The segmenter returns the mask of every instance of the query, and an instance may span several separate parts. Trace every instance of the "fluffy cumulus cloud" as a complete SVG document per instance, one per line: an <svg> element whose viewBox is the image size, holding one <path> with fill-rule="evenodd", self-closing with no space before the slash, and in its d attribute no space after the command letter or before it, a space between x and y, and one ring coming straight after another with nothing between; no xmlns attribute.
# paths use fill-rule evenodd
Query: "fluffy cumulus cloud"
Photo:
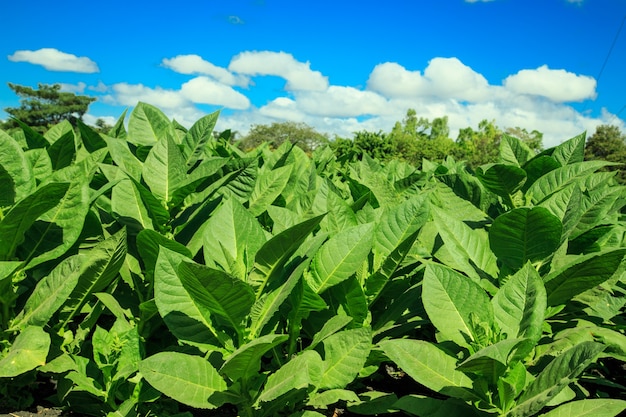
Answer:
<svg viewBox="0 0 626 417"><path fill-rule="evenodd" d="M221 83L229 85L247 86L249 82L249 78L244 76L239 76L232 73L225 68L217 66L205 60L198 55L191 54L189 55L179 55L170 59L163 59L162 64L165 67L182 74L193 74L209 76Z"/></svg>
<svg viewBox="0 0 626 417"><path fill-rule="evenodd" d="M393 98L410 97L434 97L467 101L477 101L485 98L490 93L488 81L480 74L476 72L456 58L435 58L430 61L423 74L419 70L411 71L396 63L389 62L377 65L372 72L367 83L369 89L376 91L387 97Z"/></svg>
<svg viewBox="0 0 626 417"><path fill-rule="evenodd" d="M557 70L551 69L544 65L534 70L526 69L508 77L504 81L504 86L511 91L520 94L526 94L546 97L550 100L557 102L575 102L595 98L596 79L588 76L578 75L561 69Z"/></svg>
<svg viewBox="0 0 626 417"><path fill-rule="evenodd" d="M193 103L218 105L233 109L241 110L250 107L250 102L247 97L228 86L215 81L208 77L201 76L193 79L183 84L180 91L181 95Z"/></svg>
<svg viewBox="0 0 626 417"><path fill-rule="evenodd" d="M52 71L74 72L81 73L98 73L99 69L96 63L87 57L79 57L75 55L63 52L53 48L43 48L35 51L29 50L18 50L13 54L8 56L9 60L15 62L25 62L42 66L46 69Z"/></svg>
<svg viewBox="0 0 626 417"><path fill-rule="evenodd" d="M328 86L328 78L324 76L318 71L314 71L310 69L310 64L298 61L290 54L283 52L261 51L246 51L236 56L232 59L228 68L231 71L251 76L266 75L278 76L283 78L287 81L286 85L286 89L292 91L324 91Z"/></svg>
<svg viewBox="0 0 626 417"><path fill-rule="evenodd" d="M352 117L366 115L378 115L386 113L388 102L385 98L375 92L360 90L352 87L340 86L330 86L326 91L320 92L309 92L296 95L299 108L305 113L317 116L338 117Z"/></svg>

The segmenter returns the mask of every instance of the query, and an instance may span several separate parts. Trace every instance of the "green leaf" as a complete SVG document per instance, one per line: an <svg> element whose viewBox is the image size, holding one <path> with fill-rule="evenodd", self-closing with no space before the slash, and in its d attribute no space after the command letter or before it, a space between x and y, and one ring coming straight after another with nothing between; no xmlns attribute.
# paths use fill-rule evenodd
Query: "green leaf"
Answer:
<svg viewBox="0 0 626 417"><path fill-rule="evenodd" d="M271 401L291 391L309 387L310 385L317 386L322 377L324 365L321 358L317 352L313 351L305 351L293 358L275 372L269 376L263 390L258 398L257 402L266 402Z"/></svg>
<svg viewBox="0 0 626 417"><path fill-rule="evenodd" d="M196 162L202 158L208 143L212 138L212 133L218 119L220 111L216 111L197 120L185 135L182 141L183 148L183 153L188 167L193 166Z"/></svg>
<svg viewBox="0 0 626 417"><path fill-rule="evenodd" d="M52 165L53 170L55 171L65 167L70 166L76 157L76 145L74 132L70 124L69 130L66 131L50 145L47 149Z"/></svg>
<svg viewBox="0 0 626 417"><path fill-rule="evenodd" d="M528 161L523 167L527 174L527 179L522 188L522 191L525 192L539 179L551 171L561 167L560 163L550 156L540 154Z"/></svg>
<svg viewBox="0 0 626 417"><path fill-rule="evenodd" d="M522 166L534 156L533 151L523 142L519 139L509 135L503 134L500 141L500 159L503 163L520 167Z"/></svg>
<svg viewBox="0 0 626 417"><path fill-rule="evenodd" d="M551 157L555 158L562 166L570 165L574 163L578 163L584 161L584 154L586 139L586 132L584 132L566 141L555 147Z"/></svg>
<svg viewBox="0 0 626 417"><path fill-rule="evenodd" d="M233 199L229 199L220 206L205 223L203 241L204 258L208 264L213 262L219 265L227 272L242 279L246 277L253 264L254 257L266 241L265 235L261 226L255 217L238 202ZM231 264L230 260L234 260L235 264Z"/></svg>
<svg viewBox="0 0 626 417"><path fill-rule="evenodd" d="M211 409L219 405L211 402L211 397L217 392L225 391L227 387L226 383L221 377L215 368L206 360L201 357L175 352L160 352L139 362L139 370L142 376L151 385L166 395L182 403L196 408Z"/></svg>
<svg viewBox="0 0 626 417"><path fill-rule="evenodd" d="M20 146L11 136L0 130L0 166L5 170L12 180L15 194L15 200L19 201L25 198L35 190L35 180L31 166Z"/></svg>
<svg viewBox="0 0 626 417"><path fill-rule="evenodd" d="M604 161L584 161L578 162L558 168L554 169L537 179L526 191L526 195L531 197L534 203L539 203L547 197L561 189L572 182L585 177L590 174L612 163Z"/></svg>
<svg viewBox="0 0 626 417"><path fill-rule="evenodd" d="M447 395L457 396L461 392L458 388L472 388L472 380L462 372L456 370L456 358L447 354L431 343L421 340L393 339L380 342L379 345L387 356L414 380L432 390Z"/></svg>
<svg viewBox="0 0 626 417"><path fill-rule="evenodd" d="M47 179L52 176L52 167L50 159L48 154L45 149L41 148L32 149L25 152L25 156L28 158L29 162L32 167L32 173L38 183L44 182Z"/></svg>
<svg viewBox="0 0 626 417"><path fill-rule="evenodd" d="M391 408L395 410L401 410L413 415L421 417L448 417L453 416L476 417L482 415L475 408L456 399L448 399L444 400L412 394L404 396L395 402Z"/></svg>
<svg viewBox="0 0 626 417"><path fill-rule="evenodd" d="M528 208L524 207L514 209L499 216L494 221L489 232L489 242L491 248L501 262L515 270L520 269L528 261L534 262L541 261L553 254L560 245L562 230L562 224L559 218L550 213L547 209L540 207Z"/></svg>
<svg viewBox="0 0 626 417"><path fill-rule="evenodd" d="M596 342L582 342L562 354L551 361L528 387L517 401L517 404L509 413L512 417L533 415L538 412L565 387L576 380L579 374L583 372L596 358L606 347Z"/></svg>
<svg viewBox="0 0 626 417"><path fill-rule="evenodd" d="M495 278L498 274L497 260L488 243L488 236L484 230L480 229L473 229L463 222L449 215L445 211L436 209L432 213L436 228L444 243L443 249L450 254L452 259L445 259L441 260L448 265L464 272L469 276L479 280L485 273Z"/></svg>
<svg viewBox="0 0 626 417"><path fill-rule="evenodd" d="M76 255L62 261L51 271L49 275L40 280L28 299L23 309L14 320L12 327L14 329L21 329L30 325L44 327L48 322L54 313L64 304L74 289L78 281L81 270L83 257L80 255Z"/></svg>
<svg viewBox="0 0 626 417"><path fill-rule="evenodd" d="M542 417L613 417L619 415L622 411L626 410L626 401L617 399L584 399L563 404L558 407L553 409L546 413L539 415Z"/></svg>
<svg viewBox="0 0 626 417"><path fill-rule="evenodd" d="M207 310L237 332L243 334L242 322L249 312L255 300L254 291L248 284L221 271L190 262L183 261L179 266L177 271L180 281L196 304L203 310Z"/></svg>
<svg viewBox="0 0 626 417"><path fill-rule="evenodd" d="M341 402L339 401L346 402L355 403L360 401L360 400L356 393L353 391L345 389L332 389L319 393L311 394L307 403L307 405L312 406L318 408L324 407L335 404Z"/></svg>
<svg viewBox="0 0 626 417"><path fill-rule="evenodd" d="M27 229L43 214L57 206L66 193L69 187L69 183L50 183L40 187L34 192L16 204L4 217L0 222L0 260L9 260L14 256L17 246L24 241L24 235Z"/></svg>
<svg viewBox="0 0 626 417"><path fill-rule="evenodd" d="M289 339L287 335L270 334L256 338L239 348L228 357L220 369L220 373L226 375L230 380L234 382L240 379L245 379L257 374L261 366L261 358L269 351Z"/></svg>
<svg viewBox="0 0 626 417"><path fill-rule="evenodd" d="M64 196L55 207L41 215L35 223L26 233L26 240L17 251L22 259L29 260L28 267L30 268L61 256L77 242L83 229L84 222L90 207L89 188L89 178L81 177L72 181ZM63 171L55 171L59 173Z"/></svg>
<svg viewBox="0 0 626 417"><path fill-rule="evenodd" d="M171 129L169 120L165 114L155 107L140 101L135 107L131 113L128 124L128 135L127 140L132 143L137 145L150 146L155 145L160 139L164 138Z"/></svg>
<svg viewBox="0 0 626 417"><path fill-rule="evenodd" d="M153 229L152 220L148 211L134 182L127 178L119 181L112 189L111 202L111 209L112 213L121 224L127 226L130 233L139 231L143 229Z"/></svg>
<svg viewBox="0 0 626 417"><path fill-rule="evenodd" d="M77 314L81 311L82 307L87 303L94 293L103 291L118 277L118 273L125 259L127 251L126 236L126 231L123 229L100 243L83 255L83 259L77 284L69 297L63 311L64 315L63 327L67 326L68 322Z"/></svg>
<svg viewBox="0 0 626 417"><path fill-rule="evenodd" d="M383 259L393 252L408 238L416 232L425 224L429 217L429 213L428 194L423 193L404 202L384 212L376 226L374 234L373 249L377 265L380 265Z"/></svg>
<svg viewBox="0 0 626 417"><path fill-rule="evenodd" d="M612 277L618 270L626 254L626 249L617 249L591 254L580 258L576 257L574 262L547 275L544 279L547 295L547 302L548 306L554 306L568 303L575 296L598 285Z"/></svg>
<svg viewBox="0 0 626 417"><path fill-rule="evenodd" d="M140 256L144 264L144 268L146 272L153 272L156 264L160 248L160 247L164 247L172 251L179 253L188 258L192 258L191 252L183 245L162 235L154 230L144 229L137 234L136 241L136 245Z"/></svg>
<svg viewBox="0 0 626 417"><path fill-rule="evenodd" d="M0 165L0 207L7 207L13 205L15 202L15 189L13 179L2 165Z"/></svg>
<svg viewBox="0 0 626 417"><path fill-rule="evenodd" d="M344 388L354 380L363 367L370 353L371 343L372 338L370 329L366 328L355 328L357 329L344 330L329 336L323 342L325 356L324 361L325 368L321 381L318 388L330 389L337 388Z"/></svg>
<svg viewBox="0 0 626 417"><path fill-rule="evenodd" d="M212 322L207 320L210 316L205 315L183 286L177 272L179 264L185 259L183 255L161 247L155 267L154 278L154 297L160 315L172 334L182 341L202 346L214 346L223 342L224 338L218 339L218 335Z"/></svg>
<svg viewBox="0 0 626 417"><path fill-rule="evenodd" d="M127 135L124 123L126 117L127 109L125 109L118 119L115 124L107 133L107 135L115 138L122 139L126 139Z"/></svg>
<svg viewBox="0 0 626 417"><path fill-rule="evenodd" d="M521 188L526 180L526 172L519 167L511 165L499 164L494 164L476 168L476 176L487 189L495 194L504 198L509 202L512 194Z"/></svg>
<svg viewBox="0 0 626 417"><path fill-rule="evenodd" d="M344 315L335 315L325 322L323 326L314 336L310 345L305 349L311 349L315 348L318 344L330 336L336 333L342 329L346 326L353 320L352 317Z"/></svg>
<svg viewBox="0 0 626 417"><path fill-rule="evenodd" d="M187 168L184 157L177 144L168 136L155 144L149 153L143 165L142 172L142 178L148 186L155 197L164 202L169 202L173 194L183 183L185 179Z"/></svg>
<svg viewBox="0 0 626 417"><path fill-rule="evenodd" d="M127 140L105 136L104 139L107 145L107 149L111 156L111 158L116 165L130 177L137 181L141 180L142 169L142 164L129 149Z"/></svg>
<svg viewBox="0 0 626 417"><path fill-rule="evenodd" d="M503 375L507 368L511 352L524 340L509 338L488 346L477 351L458 365L457 370L464 372L470 372L487 377L490 382L495 383L499 377Z"/></svg>
<svg viewBox="0 0 626 417"><path fill-rule="evenodd" d="M268 171L262 171L256 181L251 195L249 199L249 210L252 215L257 216L264 212L274 201L279 196L286 186L289 180L292 170L293 165L288 165Z"/></svg>
<svg viewBox="0 0 626 417"><path fill-rule="evenodd" d="M310 234L314 231L323 217L322 215L307 220L292 227L280 233L269 240L257 251L255 258L254 270L249 274L248 282L256 288L256 295L258 299L264 291L266 286L277 287L284 283L287 277L283 273L283 268L286 263Z"/></svg>
<svg viewBox="0 0 626 417"><path fill-rule="evenodd" d="M542 333L542 326L547 305L546 292L543 281L531 264L527 264L504 283L493 298L492 303L496 322L502 331L507 334L509 338L527 338L534 342L538 341Z"/></svg>
<svg viewBox="0 0 626 417"><path fill-rule="evenodd" d="M19 333L8 351L7 355L0 359L0 378L10 378L15 377L45 364L51 341L50 337L41 327L33 326L28 326Z"/></svg>
<svg viewBox="0 0 626 417"><path fill-rule="evenodd" d="M486 292L477 284L470 279L449 268L436 264L428 264L424 275L422 300L428 316L435 327L440 332L440 336L446 340L451 340L461 346L469 346L469 341L476 341L470 314L475 314L479 323L485 323L489 324L493 322L493 310Z"/></svg>
<svg viewBox="0 0 626 417"><path fill-rule="evenodd" d="M98 132L88 126L79 119L77 119L77 124L80 135L81 140L85 148L90 153L107 146L107 142L105 142Z"/></svg>
<svg viewBox="0 0 626 417"><path fill-rule="evenodd" d="M369 223L347 229L337 234L324 243L313 259L312 263L311 274L307 276L308 282L312 289L319 294L331 287L338 284L353 275L371 251L373 234L373 224Z"/></svg>
<svg viewBox="0 0 626 417"><path fill-rule="evenodd" d="M12 119L19 125L23 132L26 140L27 145L29 150L36 149L43 149L48 148L50 144L46 138L40 133L18 119Z"/></svg>

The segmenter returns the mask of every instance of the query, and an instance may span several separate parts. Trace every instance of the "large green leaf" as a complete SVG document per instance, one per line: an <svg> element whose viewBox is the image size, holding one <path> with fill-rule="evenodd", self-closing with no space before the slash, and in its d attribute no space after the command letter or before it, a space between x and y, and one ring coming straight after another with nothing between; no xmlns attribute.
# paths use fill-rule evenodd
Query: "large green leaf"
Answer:
<svg viewBox="0 0 626 417"><path fill-rule="evenodd" d="M53 170L57 170L71 165L76 158L76 145L74 132L70 124L68 129L50 145L47 149L52 165Z"/></svg>
<svg viewBox="0 0 626 417"><path fill-rule="evenodd" d="M172 251L179 253L188 258L192 258L193 257L190 251L183 245L174 240L169 239L154 230L144 229L137 234L136 241L137 249L144 264L144 269L146 272L153 273L157 260L160 248L160 247L164 247Z"/></svg>
<svg viewBox="0 0 626 417"><path fill-rule="evenodd" d="M204 226L203 246L204 258L207 264L217 264L227 272L244 280L249 270L252 266L257 251L262 247L266 240L264 232L256 218L237 201L233 199L229 199L218 208L207 221Z"/></svg>
<svg viewBox="0 0 626 417"><path fill-rule="evenodd" d="M107 145L107 149L111 156L111 158L119 168L136 181L141 181L142 164L131 151L126 140L122 139L105 136L104 139Z"/></svg>
<svg viewBox="0 0 626 417"><path fill-rule="evenodd" d="M476 175L477 177L487 189L495 194L505 198L510 203L511 195L521 188L526 180L526 172L518 166L499 164L494 164L477 168Z"/></svg>
<svg viewBox="0 0 626 417"><path fill-rule="evenodd" d="M380 265L383 259L392 253L400 244L417 231L425 224L429 217L429 213L428 194L424 193L409 199L404 202L385 211L376 225L374 234L373 249L376 259L375 264Z"/></svg>
<svg viewBox="0 0 626 417"><path fill-rule="evenodd" d="M48 148L50 144L46 138L40 133L29 126L23 122L17 119L11 119L16 122L22 130L24 134L27 145L29 150L36 149L43 149Z"/></svg>
<svg viewBox="0 0 626 417"><path fill-rule="evenodd" d="M15 201L23 200L35 190L35 180L30 163L18 143L4 131L0 130L0 165L8 174L12 181L15 194Z"/></svg>
<svg viewBox="0 0 626 417"><path fill-rule="evenodd" d="M19 333L8 351L7 355L0 359L0 378L12 378L45 364L51 341L50 337L41 327L33 326L28 326Z"/></svg>
<svg viewBox="0 0 626 417"><path fill-rule="evenodd" d="M433 209L432 212L436 228L444 243L443 250L449 254L450 258L441 259L447 265L460 270L470 276L479 280L485 273L495 278L498 274L497 258L489 247L487 233L482 229L472 229L465 223L447 214L444 210Z"/></svg>
<svg viewBox="0 0 626 417"><path fill-rule="evenodd" d="M268 171L261 171L255 184L249 199L249 210L254 216L258 216L266 210L268 206L272 204L285 188L289 180L292 170L292 165L288 165Z"/></svg>
<svg viewBox="0 0 626 417"><path fill-rule="evenodd" d="M318 293L321 293L333 286L338 284L353 275L371 251L374 225L370 223L353 227L345 230L332 237L326 242L322 246L316 254L312 262L311 270L311 274L307 276L308 282L312 289Z"/></svg>
<svg viewBox="0 0 626 417"><path fill-rule="evenodd" d="M148 186L153 195L164 202L169 202L173 194L184 182L186 175L187 167L184 156L173 139L167 136L153 146L148 155L143 165L142 172L142 178Z"/></svg>
<svg viewBox="0 0 626 417"><path fill-rule="evenodd" d="M85 257L84 255L75 255L64 260L51 271L49 275L40 280L26 302L23 309L14 320L12 324L12 329L21 329L30 325L44 327L48 322L54 313L64 304L76 286L82 270L82 263Z"/></svg>
<svg viewBox="0 0 626 417"><path fill-rule="evenodd" d="M606 347L601 344L593 342L582 342L551 361L536 378L526 389L517 401L517 405L509 412L510 416L515 417L528 416L533 415L538 412L567 385L575 381L579 374L583 372L596 358Z"/></svg>
<svg viewBox="0 0 626 417"><path fill-rule="evenodd" d="M25 152L26 157L28 158L29 162L32 167L32 174L35 178L36 182L41 183L51 177L52 173L52 165L48 154L45 149L41 148L31 149Z"/></svg>
<svg viewBox="0 0 626 417"><path fill-rule="evenodd" d="M469 341L475 341L475 334L472 315L477 319L477 323L491 324L493 320L493 310L486 292L477 284L470 279L449 268L436 264L428 264L424 276L422 301L429 318L439 332L441 338L445 340L451 340L462 346L469 346Z"/></svg>
<svg viewBox="0 0 626 417"><path fill-rule="evenodd" d="M495 320L502 332L506 333L509 338L527 338L534 342L538 341L542 333L542 326L547 305L544 283L538 273L528 262L524 267L507 280L500 288L492 300Z"/></svg>
<svg viewBox="0 0 626 417"><path fill-rule="evenodd" d="M256 338L239 348L228 357L220 369L220 373L226 375L230 380L234 382L238 380L247 378L257 374L261 366L261 358L269 351L287 340L288 335L270 334Z"/></svg>
<svg viewBox="0 0 626 417"><path fill-rule="evenodd" d="M217 319L243 335L242 322L249 312L255 300L253 289L246 283L221 271L190 262L184 261L179 265L177 273L181 283L202 312L207 311Z"/></svg>
<svg viewBox="0 0 626 417"><path fill-rule="evenodd" d="M620 210L623 204L620 200L624 199L626 190L622 187L599 187L601 188L589 190L580 201L580 205L578 213L578 221L570 236L570 240L575 238L599 225L605 224L610 216Z"/></svg>
<svg viewBox="0 0 626 417"><path fill-rule="evenodd" d="M379 345L387 356L414 380L432 390L450 396L463 396L462 391L472 388L472 380L461 371L456 370L457 358L447 354L431 343L421 340L393 339L380 342Z"/></svg>
<svg viewBox="0 0 626 417"><path fill-rule="evenodd" d="M90 300L94 293L100 292L104 290L119 276L118 273L125 259L127 251L126 234L126 230L123 229L100 243L83 255L83 259L77 283L69 297L63 311L64 317L63 326L66 326L71 319L80 312L84 305Z"/></svg>
<svg viewBox="0 0 626 417"><path fill-rule="evenodd" d="M150 146L154 145L161 139L166 136L171 129L171 123L165 114L155 107L140 101L135 107L131 113L128 124L128 135L127 140L132 143L137 145Z"/></svg>
<svg viewBox="0 0 626 417"><path fill-rule="evenodd" d="M269 376L263 390L258 398L257 402L266 402L271 401L291 391L306 388L311 385L317 387L322 377L324 366L321 358L317 352L313 351L306 351L293 358L275 372Z"/></svg>
<svg viewBox="0 0 626 417"><path fill-rule="evenodd" d="M111 210L116 219L122 224L128 227L130 233L139 231L143 229L152 229L153 227L150 215L142 199L139 191L133 182L127 178L123 178L112 188L111 201Z"/></svg>
<svg viewBox="0 0 626 417"><path fill-rule="evenodd" d="M616 249L592 254L578 258L575 258L574 262L567 265L551 273L544 278L545 285L547 293L547 300L548 306L554 306L567 303L575 296L598 285L612 277L618 270L626 254L626 249Z"/></svg>
<svg viewBox="0 0 626 417"><path fill-rule="evenodd" d="M42 215L51 209L55 208L64 197L69 187L69 183L50 183L40 187L34 192L15 205L4 217L0 222L0 260L8 260L12 258L18 245L24 241L24 235L27 229Z"/></svg>
<svg viewBox="0 0 626 417"><path fill-rule="evenodd" d="M464 372L469 372L484 376L492 383L496 383L497 379L504 374L509 363L509 358L512 350L516 348L523 340L512 338L508 338L481 349L474 353L458 365L457 370Z"/></svg>
<svg viewBox="0 0 626 417"><path fill-rule="evenodd" d="M222 404L211 402L211 396L217 392L225 391L227 387L226 383L212 365L205 358L176 352L160 352L139 362L139 370L142 377L158 390L177 401L196 408L211 409Z"/></svg>
<svg viewBox="0 0 626 417"><path fill-rule="evenodd" d="M626 401L618 399L600 398L594 399L587 399L569 402L561 405L545 413L540 415L540 417L614 417L626 410Z"/></svg>
<svg viewBox="0 0 626 417"><path fill-rule="evenodd" d="M482 416L478 410L472 406L454 398L443 400L420 395L411 394L404 396L395 402L391 408L394 410L400 410L408 412L411 415L422 417L447 417L454 416L475 417Z"/></svg>
<svg viewBox="0 0 626 417"><path fill-rule="evenodd" d="M183 148L182 149L186 161L186 165L189 167L193 166L198 160L202 158L208 143L213 138L212 133L220 113L221 112L217 111L198 119L191 127L184 137L182 141Z"/></svg>
<svg viewBox="0 0 626 417"><path fill-rule="evenodd" d="M517 138L503 133L500 143L500 159L503 163L521 167L534 156L533 151L523 142Z"/></svg>
<svg viewBox="0 0 626 417"><path fill-rule="evenodd" d="M570 183L586 176L612 163L601 161L584 161L578 162L558 168L554 169L537 179L526 191L526 195L530 196L535 203L539 203L547 197Z"/></svg>
<svg viewBox="0 0 626 417"><path fill-rule="evenodd" d="M491 248L501 262L515 270L519 269L528 261L534 262L541 261L553 254L560 245L562 230L562 224L559 218L550 213L547 209L540 207L527 208L527 207L514 209L499 216L494 221L489 232L489 242Z"/></svg>
<svg viewBox="0 0 626 417"><path fill-rule="evenodd" d="M218 333L208 314L203 314L196 302L183 286L177 272L178 267L185 257L166 248L161 248L155 267L154 278L154 297L159 313L172 334L182 341L202 346L217 346L227 341L221 334L218 341Z"/></svg>
<svg viewBox="0 0 626 417"><path fill-rule="evenodd" d="M84 222L90 207L89 178L78 178L71 182L67 192L54 208L45 212L26 233L26 240L19 250L20 258L30 261L27 266L31 268L42 263L56 258L62 255L77 242L83 229Z"/></svg>
<svg viewBox="0 0 626 417"><path fill-rule="evenodd" d="M248 282L256 288L257 299L263 294L266 286L277 287L281 285L287 278L283 272L283 267L304 241L315 229L319 224L323 217L323 215L306 220L280 233L269 240L256 252L254 268L248 278Z"/></svg>
<svg viewBox="0 0 626 417"><path fill-rule="evenodd" d="M570 165L574 163L578 163L584 161L584 154L586 139L586 132L584 132L562 143L555 147L551 157L555 158L562 166Z"/></svg>
<svg viewBox="0 0 626 417"><path fill-rule="evenodd" d="M318 388L330 389L337 388L344 388L354 380L363 367L370 353L371 343L372 338L370 329L366 328L356 328L335 333L326 338L323 342L325 356L324 359L324 372Z"/></svg>
<svg viewBox="0 0 626 417"><path fill-rule="evenodd" d="M107 141L106 143L97 131L83 123L81 119L77 119L77 124L80 135L81 140L86 150L90 153L107 146Z"/></svg>

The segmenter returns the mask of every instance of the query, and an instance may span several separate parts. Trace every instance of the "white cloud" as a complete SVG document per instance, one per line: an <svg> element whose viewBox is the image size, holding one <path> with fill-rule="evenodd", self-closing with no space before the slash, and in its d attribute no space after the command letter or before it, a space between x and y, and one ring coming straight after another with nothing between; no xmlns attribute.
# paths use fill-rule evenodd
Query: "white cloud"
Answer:
<svg viewBox="0 0 626 417"><path fill-rule="evenodd" d="M96 86L91 86L87 87L89 90L101 93L108 91L109 87L106 85L101 81L100 80Z"/></svg>
<svg viewBox="0 0 626 417"><path fill-rule="evenodd" d="M282 120L287 120L297 122L303 122L307 115L299 109L296 102L293 99L285 97L278 97L259 109L259 114L272 118Z"/></svg>
<svg viewBox="0 0 626 417"><path fill-rule="evenodd" d="M191 54L189 55L179 55L170 59L163 59L162 64L165 67L182 74L190 74L207 75L224 84L241 86L246 87L249 83L249 78L244 76L238 76L232 73L225 68L217 66L205 60L198 55Z"/></svg>
<svg viewBox="0 0 626 417"><path fill-rule="evenodd" d="M250 102L247 97L228 86L215 81L208 77L200 76L193 79L183 84L180 91L181 95L192 102L196 103L218 105L233 109L243 110L250 106Z"/></svg>
<svg viewBox="0 0 626 417"><path fill-rule="evenodd" d="M526 69L508 77L504 81L505 88L517 94L527 94L541 96L545 97L555 102L569 102L582 101L586 99L592 99L596 97L596 80L592 77L582 75L578 75L561 69L557 70L550 69L546 64L534 70Z"/></svg>
<svg viewBox="0 0 626 417"><path fill-rule="evenodd" d="M61 83L61 91L74 93L75 94L80 94L84 93L86 87L87 87L85 83L84 82L80 82L77 84L71 84Z"/></svg>
<svg viewBox="0 0 626 417"><path fill-rule="evenodd" d="M189 101L181 95L179 91L157 87L153 88L147 87L142 84L137 84L119 83L112 86L113 94L111 98L115 103L126 106L135 106L140 101L148 103L163 109L172 109L190 105Z"/></svg>
<svg viewBox="0 0 626 417"><path fill-rule="evenodd" d="M298 107L307 114L319 116L338 117L350 117L366 115L377 115L387 113L388 102L385 98L374 92L370 91L363 91L352 87L338 86L330 86L326 91L320 92L307 92L296 95Z"/></svg>
<svg viewBox="0 0 626 417"><path fill-rule="evenodd" d="M314 71L310 69L310 64L298 61L290 54L283 52L261 51L247 51L239 54L232 59L228 68L231 71L242 74L254 76L261 75L270 75L282 77L287 81L286 85L286 89L292 91L324 91L328 86L328 79L318 71Z"/></svg>
<svg viewBox="0 0 626 417"><path fill-rule="evenodd" d="M480 101L490 94L489 84L483 76L464 64L458 58L435 58L430 61L423 74L419 71L411 71L396 63L389 62L377 65L371 73L367 83L368 88L390 98L413 97L437 97L445 99L449 98L464 101Z"/></svg>
<svg viewBox="0 0 626 417"><path fill-rule="evenodd" d="M96 63L87 57L77 57L76 55L65 53L53 48L43 48L35 51L29 50L18 50L12 55L7 56L9 60L15 62L25 62L42 66L46 69L52 71L59 71L85 73L95 73L100 71Z"/></svg>

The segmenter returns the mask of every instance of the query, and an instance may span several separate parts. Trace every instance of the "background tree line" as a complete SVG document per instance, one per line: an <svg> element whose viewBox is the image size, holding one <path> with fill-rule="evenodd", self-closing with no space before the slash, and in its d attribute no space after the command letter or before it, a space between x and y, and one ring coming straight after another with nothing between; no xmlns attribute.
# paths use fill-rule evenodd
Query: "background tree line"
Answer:
<svg viewBox="0 0 626 417"><path fill-rule="evenodd" d="M398 121L389 132L358 131L350 138L334 137L321 133L304 123L286 122L277 122L270 124L253 125L248 133L240 138L236 131L231 133L230 140L242 150L249 151L264 143L274 149L289 141L309 153L328 144L339 159L348 160L361 159L365 154L381 160L400 159L408 162L419 168L423 160L440 161L451 154L456 160L465 160L470 168L497 161L500 141L504 134L518 137L537 153L543 150L543 134L535 130L528 132L525 128L515 127L503 129L497 126L494 121L484 120L479 123L476 129L469 127L460 130L456 139L451 138L447 115L430 120L418 116L414 109L409 109L402 121ZM4 108L5 112L10 116L9 120L0 123L0 129L9 130L18 128L21 122L41 132L64 120L68 120L75 126L87 112L90 105L96 98L61 91L60 84L49 85L39 84L37 89L8 82L9 87L20 97L20 106ZM615 125L599 125L587 141L585 152L586 159L600 159L622 164L626 164L626 135ZM606 169L618 171L617 180L626 183L626 172L623 165L616 165ZM105 134L111 128L99 118L94 127Z"/></svg>

